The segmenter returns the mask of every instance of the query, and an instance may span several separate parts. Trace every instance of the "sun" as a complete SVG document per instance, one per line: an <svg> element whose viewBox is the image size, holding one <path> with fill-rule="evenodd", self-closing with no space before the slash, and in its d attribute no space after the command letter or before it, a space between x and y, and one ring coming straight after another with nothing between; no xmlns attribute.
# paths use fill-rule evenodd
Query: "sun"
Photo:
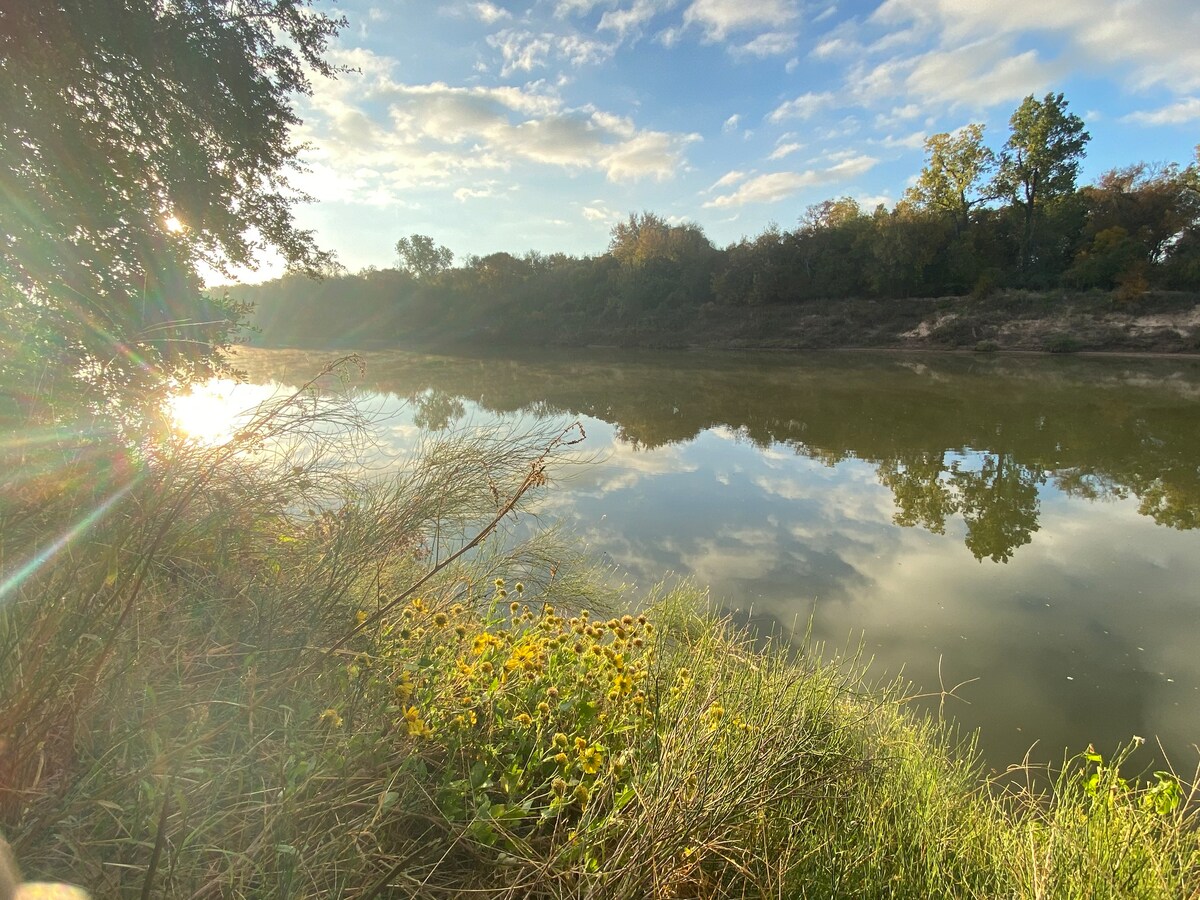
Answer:
<svg viewBox="0 0 1200 900"><path fill-rule="evenodd" d="M183 436L199 443L215 446L228 442L234 435L252 416L256 408L275 394L277 387L272 385L254 385L241 383L225 378L216 378L202 384L192 386L188 391L171 397L166 403L168 415L175 430Z"/></svg>

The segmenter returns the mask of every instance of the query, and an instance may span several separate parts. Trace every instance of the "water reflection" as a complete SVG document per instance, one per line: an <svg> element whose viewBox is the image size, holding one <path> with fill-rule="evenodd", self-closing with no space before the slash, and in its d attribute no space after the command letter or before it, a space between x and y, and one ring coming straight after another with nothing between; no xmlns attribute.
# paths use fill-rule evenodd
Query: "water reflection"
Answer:
<svg viewBox="0 0 1200 900"><path fill-rule="evenodd" d="M1037 359L879 355L577 354L528 360L368 355L364 390L408 405L413 424L438 429L481 414L583 415L592 445L605 461L574 473L545 500L545 511L571 523L581 536L643 585L674 571L710 584L716 600L759 620L812 631L817 638L852 652L860 640L881 676L903 674L928 690L975 678L947 708L966 726L983 726L983 748L996 766L1019 759L1036 739L1044 760L1091 743L1109 749L1133 735L1156 737L1187 767L1200 732L1199 616L1200 525L1200 365L1193 361ZM301 353L256 351L243 361L255 380L299 380L317 368L317 361Z"/></svg>

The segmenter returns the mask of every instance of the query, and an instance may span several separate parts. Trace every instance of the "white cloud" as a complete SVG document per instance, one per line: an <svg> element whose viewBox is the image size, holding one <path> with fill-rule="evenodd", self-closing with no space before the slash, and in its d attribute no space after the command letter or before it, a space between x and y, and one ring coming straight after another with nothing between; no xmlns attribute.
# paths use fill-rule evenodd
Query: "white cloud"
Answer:
<svg viewBox="0 0 1200 900"><path fill-rule="evenodd" d="M725 120L722 126L722 131L728 133L737 129L741 118L739 114L733 114Z"/></svg>
<svg viewBox="0 0 1200 900"><path fill-rule="evenodd" d="M746 181L733 193L719 196L705 203L705 207L720 207L740 206L750 203L771 203L785 198L804 188L848 180L866 172L875 166L879 160L868 156L854 156L825 169L800 172L782 172L766 174Z"/></svg>
<svg viewBox="0 0 1200 900"><path fill-rule="evenodd" d="M547 33L535 33L507 29L488 36L487 44L500 51L503 62L500 75L507 76L518 71L530 71L547 66L551 58L575 66L601 63L610 58L616 50L615 46L596 41L577 35L558 35Z"/></svg>
<svg viewBox="0 0 1200 900"><path fill-rule="evenodd" d="M546 65L551 51L550 36L508 30L487 36L487 44L500 51L503 61L501 73L505 77L515 71L529 71Z"/></svg>
<svg viewBox="0 0 1200 900"><path fill-rule="evenodd" d="M1188 97L1160 109L1134 112L1124 117L1123 121L1147 125L1176 125L1194 121L1200 118L1200 98ZM1097 118L1092 114L1091 119Z"/></svg>
<svg viewBox="0 0 1200 900"><path fill-rule="evenodd" d="M926 141L927 135L924 130L918 130L907 135L897 136L890 134L886 136L879 142L881 145L890 149L923 149Z"/></svg>
<svg viewBox="0 0 1200 900"><path fill-rule="evenodd" d="M614 146L614 148L599 160L610 181L626 181L648 176L660 181L670 179L682 163L682 145L701 139L696 135L674 135L663 132L645 131Z"/></svg>
<svg viewBox="0 0 1200 900"><path fill-rule="evenodd" d="M546 165L568 170L600 171L611 181L670 178L687 166L683 151L698 136L641 129L630 119L590 107L570 107L540 83L519 87L458 87L443 83L405 84L393 80L394 61L363 50L334 54L334 59L359 69L335 81L320 82L303 111L305 123L298 136L316 147L305 156L315 170L308 181L333 175L332 186L320 181L320 196L396 202L414 186L447 186L471 173L504 171L521 164Z"/></svg>
<svg viewBox="0 0 1200 900"><path fill-rule="evenodd" d="M1017 101L1029 94L1044 91L1065 71L1062 63L1044 63L1033 50L1012 54L1010 44L1004 40L985 39L950 50L934 50L917 57L905 83L907 89L928 100L977 107L985 107L1005 102Z"/></svg>
<svg viewBox="0 0 1200 900"><path fill-rule="evenodd" d="M772 122L778 123L787 119L809 119L817 113L830 107L834 104L835 98L831 92L807 92L790 101L783 103L770 113L767 118Z"/></svg>
<svg viewBox="0 0 1200 900"><path fill-rule="evenodd" d="M554 15L559 18L564 18L571 15L585 15L598 5L604 4L607 0L558 0L555 6Z"/></svg>
<svg viewBox="0 0 1200 900"><path fill-rule="evenodd" d="M727 173L720 178L709 187L707 192L709 192L723 188L728 187L741 181L748 177L748 173L738 170L734 170Z"/></svg>
<svg viewBox="0 0 1200 900"><path fill-rule="evenodd" d="M752 3L745 0L694 0L685 12L683 19L685 25L695 24L702 28L707 39L714 41L723 41L730 33L761 28L780 28L792 22L797 16L795 5L791 0L756 0Z"/></svg>
<svg viewBox="0 0 1200 900"><path fill-rule="evenodd" d="M860 54L862 50L861 45L841 37L832 37L823 39L809 52L812 57L823 60L838 57L847 57Z"/></svg>
<svg viewBox="0 0 1200 900"><path fill-rule="evenodd" d="M780 32L767 32L759 35L747 43L732 48L735 53L741 55L749 55L762 58L787 54L793 50L796 44L796 35L792 33Z"/></svg>
<svg viewBox="0 0 1200 900"><path fill-rule="evenodd" d="M486 24L493 24L499 20L512 18L510 12L490 2L477 2L471 5L472 10L479 19Z"/></svg>
<svg viewBox="0 0 1200 900"><path fill-rule="evenodd" d="M1116 61L1132 65L1129 87L1138 88L1159 85L1178 92L1190 92L1200 88L1200 57L1194 50L1195 36L1200 30L1200 5L1178 0L1104 0L1057 0L1053 4L1038 0L1007 0L998 3L968 2L961 0L886 0L871 17L871 22L894 32L908 28L934 37L943 48L954 49L977 39L1050 32L1064 38L1075 67L1088 65L1099 72L1110 73Z"/></svg>
<svg viewBox="0 0 1200 900"><path fill-rule="evenodd" d="M635 0L630 6L605 12L597 25L600 30L615 31L621 39L632 33L639 33L643 26L660 13L675 5L676 0Z"/></svg>
<svg viewBox="0 0 1200 900"><path fill-rule="evenodd" d="M781 159L804 148L805 144L794 142L779 143L767 158L773 160Z"/></svg>
<svg viewBox="0 0 1200 900"><path fill-rule="evenodd" d="M465 202L471 199L477 199L493 197L498 195L497 182L489 182L480 187L475 188L465 187L455 190L453 194L454 198L460 202Z"/></svg>
<svg viewBox="0 0 1200 900"><path fill-rule="evenodd" d="M657 34L655 40L665 48L669 49L673 47L678 43L682 36L682 29L675 27L668 27Z"/></svg>
<svg viewBox="0 0 1200 900"><path fill-rule="evenodd" d="M594 201L591 203L582 207L581 212L584 219L593 222L598 222L606 224L612 224L622 219L622 214L609 208L601 201Z"/></svg>

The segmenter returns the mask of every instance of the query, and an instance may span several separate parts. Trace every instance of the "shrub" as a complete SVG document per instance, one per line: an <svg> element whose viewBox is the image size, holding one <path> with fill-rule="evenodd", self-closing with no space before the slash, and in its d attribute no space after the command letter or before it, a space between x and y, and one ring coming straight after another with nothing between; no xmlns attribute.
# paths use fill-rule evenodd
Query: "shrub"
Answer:
<svg viewBox="0 0 1200 900"><path fill-rule="evenodd" d="M1073 353L1083 349L1083 341L1071 334L1059 332L1047 335L1043 342L1043 349L1050 353Z"/></svg>

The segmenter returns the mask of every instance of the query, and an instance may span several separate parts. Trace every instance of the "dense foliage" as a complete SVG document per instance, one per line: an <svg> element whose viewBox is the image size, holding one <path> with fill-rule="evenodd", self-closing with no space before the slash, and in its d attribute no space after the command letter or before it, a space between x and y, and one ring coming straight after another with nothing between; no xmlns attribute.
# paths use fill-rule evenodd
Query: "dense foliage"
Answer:
<svg viewBox="0 0 1200 900"><path fill-rule="evenodd" d="M292 99L309 90L309 73L336 74L322 54L341 21L311 10L309 0L38 0L0 0L0 197L0 394L10 394L26 415L47 418L67 403L142 405L163 382L211 371L242 312L234 303L202 293L198 266L220 269L250 263L258 251L270 247L301 270L314 273L328 261L307 233L294 227L291 208L302 197L288 187L287 175L298 167Z"/></svg>
<svg viewBox="0 0 1200 900"><path fill-rule="evenodd" d="M1185 166L1137 164L1103 174L1095 183L1077 188L1076 178L1089 136L1060 93L1040 99L1028 97L1013 114L1008 141L996 152L985 146L983 126L971 125L955 134L935 134L926 141L927 162L915 185L895 207L865 210L852 198L832 199L808 208L791 231L774 227L722 249L713 246L696 224L673 224L652 212L634 214L614 227L608 252L589 258L531 252L518 256L503 252L468 258L456 268L430 238L416 235L400 241L401 269L365 270L318 286L295 277L235 292L256 304L266 343L349 346L431 336L492 339L516 336L568 341L585 340L599 329L608 340L622 329L667 336L702 319L738 310L806 306L815 310L844 299L888 300L969 295L984 301L1000 288L1113 291L1119 301L1132 301L1152 290L1200 290L1200 159Z"/></svg>

